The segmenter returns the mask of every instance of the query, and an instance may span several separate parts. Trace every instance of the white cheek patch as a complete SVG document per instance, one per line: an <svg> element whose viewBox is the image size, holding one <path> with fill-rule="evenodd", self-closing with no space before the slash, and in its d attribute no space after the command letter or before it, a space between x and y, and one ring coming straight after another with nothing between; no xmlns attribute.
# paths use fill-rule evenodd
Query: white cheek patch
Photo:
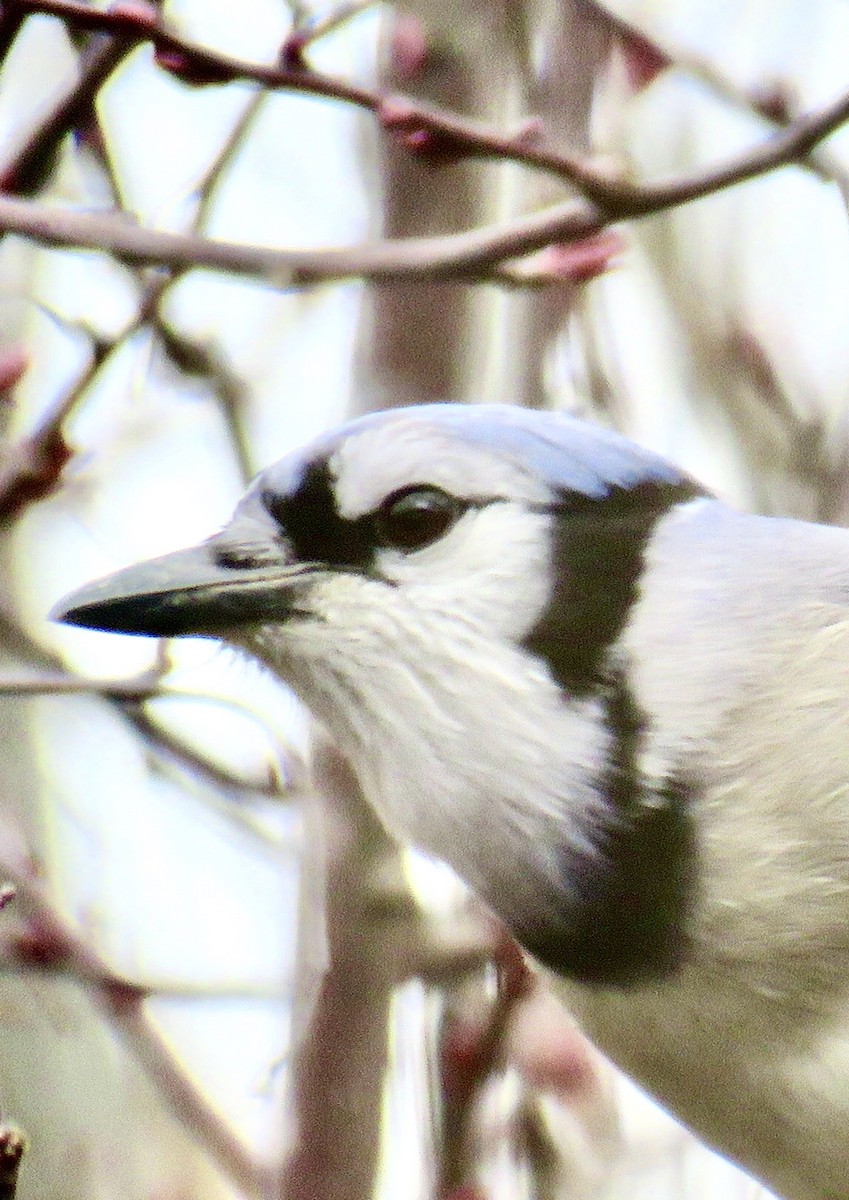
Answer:
<svg viewBox="0 0 849 1200"><path fill-rule="evenodd" d="M369 427L345 439L329 461L329 467L336 480L335 490L338 511L343 518L354 519L375 510L386 497L401 488L416 484L436 486L461 499L505 495L532 503L544 503L551 500L550 491L544 483L535 480L509 461L461 440L451 433L412 416L406 422L399 418L383 426Z"/></svg>
<svg viewBox="0 0 849 1200"><path fill-rule="evenodd" d="M530 511L518 503L496 502L482 508L469 510L448 533L430 546L410 554L387 550L377 552L377 566L383 577L406 592L411 604L457 618L459 627L467 625L510 642L520 642L537 623L551 597L550 514Z"/></svg>

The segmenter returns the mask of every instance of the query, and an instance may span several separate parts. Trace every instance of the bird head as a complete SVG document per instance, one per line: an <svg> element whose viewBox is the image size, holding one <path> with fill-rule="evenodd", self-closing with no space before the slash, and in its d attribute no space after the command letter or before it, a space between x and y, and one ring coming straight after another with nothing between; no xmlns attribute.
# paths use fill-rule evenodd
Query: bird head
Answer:
<svg viewBox="0 0 849 1200"><path fill-rule="evenodd" d="M646 721L630 689L620 640L638 598L645 549L664 516L702 493L680 469L612 433L562 415L498 406L431 405L376 413L352 422L262 472L225 528L200 545L122 570L67 597L53 615L66 623L136 635L216 637L249 651L293 688L336 737L386 824L455 866L541 958L580 977L620 980L635 971L663 969L674 959L683 881L676 867L663 882L649 880L661 854L678 856L686 831L671 788L649 790L635 766ZM602 936L591 951L581 949L588 925L619 904L611 948ZM622 904L623 870L633 891ZM656 939L657 922L670 927Z"/></svg>

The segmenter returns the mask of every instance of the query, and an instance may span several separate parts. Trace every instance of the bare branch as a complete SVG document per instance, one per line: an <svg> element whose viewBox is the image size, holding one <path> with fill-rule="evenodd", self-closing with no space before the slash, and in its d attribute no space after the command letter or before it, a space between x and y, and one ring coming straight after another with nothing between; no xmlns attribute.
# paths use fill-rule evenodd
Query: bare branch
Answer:
<svg viewBox="0 0 849 1200"><path fill-rule="evenodd" d="M297 788L290 790L283 778L279 763L270 758L264 765L266 778L249 779L238 777L231 770L210 758L171 732L147 712L140 704L122 697L116 697L123 715L143 738L159 753L176 760L181 766L186 767L197 777L216 788L231 792L235 789L271 798L291 799ZM292 774L299 783L306 772L294 750L289 750L285 760L294 764Z"/></svg>
<svg viewBox="0 0 849 1200"><path fill-rule="evenodd" d="M0 676L0 697L6 696L22 698L30 696L81 694L92 693L134 702L139 702L156 696L180 694L161 689L159 684L160 674L155 672L147 672L134 678L122 680L99 680L86 678L69 673L56 671L34 675L10 676Z"/></svg>
<svg viewBox="0 0 849 1200"><path fill-rule="evenodd" d="M391 971L393 945L400 935L396 922L375 912L374 877L391 880L403 908L411 905L405 894L398 850L367 806L347 764L328 743L318 742L315 755L316 783L324 801L321 806L322 846L311 840L308 851L324 880L328 963L306 1027L292 1054L292 1095L294 1139L279 1193L281 1200L366 1200L373 1195L377 1165L391 996L396 980ZM315 935L318 913L303 914L299 956Z"/></svg>
<svg viewBox="0 0 849 1200"><path fill-rule="evenodd" d="M448 236L373 243L357 247L308 250L276 250L140 228L124 214L93 214L42 205L31 201L0 196L0 227L49 245L99 249L129 262L181 269L201 267L255 277L273 287L292 287L356 277L386 284L401 280L511 281L509 273L500 280L497 269L505 262L553 244L574 242L596 234L610 222L661 212L703 197L799 160L849 118L848 92L820 111L801 117L773 137L720 165L706 168L687 177L654 184L631 185L594 176L595 199L571 200L499 225Z"/></svg>
<svg viewBox="0 0 849 1200"><path fill-rule="evenodd" d="M145 991L115 975L107 963L60 917L35 876L27 849L12 827L0 822L0 874L15 886L17 899L28 917L30 937L20 940L17 953L21 962L38 955L39 961L61 962L75 977L88 982L90 994L99 1011L118 1032L169 1103L179 1122L197 1138L236 1185L252 1195L268 1194L272 1181L271 1173L256 1165L247 1151L180 1068L144 1009Z"/></svg>
<svg viewBox="0 0 849 1200"><path fill-rule="evenodd" d="M580 157L545 146L540 132L522 128L515 134L505 134L470 118L428 107L404 96L394 97L314 71L302 58L303 46L299 43L297 53L283 51L281 64L268 65L242 60L195 44L164 25L156 6L140 2L115 3L105 12L79 0L16 0L22 10L53 15L74 26L106 32L133 45L146 41L153 45L159 65L191 83L200 84L250 80L270 89L294 91L347 103L375 114L388 130L403 138L410 149L438 161L469 156L511 161L558 175L603 209L609 220L637 216L677 205L803 157L847 119L849 96L845 96L818 114L797 119L770 141L724 167L709 169L687 181L642 187L611 179Z"/></svg>
<svg viewBox="0 0 849 1200"><path fill-rule="evenodd" d="M658 60L700 80L718 97L737 108L754 114L775 129L787 128L799 113L792 89L778 82L753 88L740 85L714 62L679 47L673 47L645 30L638 23L607 7L603 0L580 0L594 17L626 42L637 39L655 53ZM836 182L845 195L847 190L846 169L838 157L823 148L816 148L799 162L827 182Z"/></svg>
<svg viewBox="0 0 849 1200"><path fill-rule="evenodd" d="M186 767L205 782L225 791L241 790L271 798L290 800L306 787L306 766L292 745L278 745L276 758L268 759L266 778L247 779L236 775L226 767L211 759L170 731L143 707L144 702L154 699L189 699L231 704L212 697L160 686L160 672L147 672L137 677L124 680L97 680L58 671L27 675L0 676L0 697L21 699L40 696L94 694L116 703L122 714L150 746L158 752Z"/></svg>
<svg viewBox="0 0 849 1200"><path fill-rule="evenodd" d="M86 49L80 75L74 84L30 132L5 163L0 166L0 190L17 194L29 194L41 187L50 171L61 140L68 131L84 123L93 116L93 104L97 93L132 49L124 41L120 44L105 36L97 35Z"/></svg>
<svg viewBox="0 0 849 1200"><path fill-rule="evenodd" d="M14 443L0 446L0 527L15 517L28 505L50 494L58 486L62 472L72 455L72 451L65 438L63 430L64 424L91 385L109 350L105 345L94 344L91 360L63 394L48 410L34 431Z"/></svg>
<svg viewBox="0 0 849 1200"><path fill-rule="evenodd" d="M335 31L361 13L376 5L377 0L345 0L323 17L309 19L300 23L296 23L296 27L286 41L281 54L281 62L302 61L302 57L306 49L315 42Z"/></svg>
<svg viewBox="0 0 849 1200"><path fill-rule="evenodd" d="M442 1031L441 1062L443 1074L443 1142L439 1184L435 1193L440 1197L450 1197L470 1182L469 1176L473 1158L472 1129L478 1099L487 1080L503 1065L506 1043L517 1006L528 995L533 979L518 945L505 930L501 930L494 960L498 973L497 996L483 1028L472 1031L450 1025Z"/></svg>
<svg viewBox="0 0 849 1200"><path fill-rule="evenodd" d="M248 446L239 416L242 397L241 383L215 349L192 344L171 329L161 314L169 288L183 276L183 270L170 275L143 280L138 308L132 321L112 340L92 338L92 358L43 417L35 430L15 443L0 447L0 525L19 514L23 508L51 493L60 483L62 472L73 454L64 436L65 423L88 393L111 354L123 345L150 321L177 366L184 366L191 355L194 369L208 379L222 407L243 477L247 480L253 472ZM227 140L198 185L198 204L192 228L203 228L217 184L236 156L262 107L266 94L260 93L252 97ZM107 68L120 48L111 43L98 48L91 61L91 74L84 74L72 99L58 106L43 128L57 134L61 127L58 113L73 114L80 105L91 102L93 78L108 74ZM14 384L26 368L26 359L15 349L0 360L0 395ZM26 164L26 153L41 153L38 137L33 137L19 156L19 164ZM18 171L13 162L7 169Z"/></svg>
<svg viewBox="0 0 849 1200"><path fill-rule="evenodd" d="M269 286L285 288L356 277L384 283L421 277L452 279L485 276L492 265L557 241L572 241L596 232L605 220L600 210L576 200L493 228L445 237L414 239L356 247L298 251L276 250L140 228L124 214L91 214L0 196L0 229L15 232L50 246L97 248L133 263L183 269L198 267L255 277Z"/></svg>

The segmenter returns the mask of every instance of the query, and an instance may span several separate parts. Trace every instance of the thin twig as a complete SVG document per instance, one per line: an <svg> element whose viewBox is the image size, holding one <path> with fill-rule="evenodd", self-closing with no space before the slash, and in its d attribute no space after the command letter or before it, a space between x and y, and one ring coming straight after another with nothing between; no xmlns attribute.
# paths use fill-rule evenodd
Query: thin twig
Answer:
<svg viewBox="0 0 849 1200"><path fill-rule="evenodd" d="M101 680L86 678L63 672L53 672L34 675L0 677L0 698L22 699L44 696L93 694L116 703L123 715L143 738L159 752L187 767L207 783L226 791L238 790L275 799L290 799L306 786L306 768L292 746L280 747L280 756L286 767L286 782L282 778L279 764L269 761L267 777L263 779L247 779L236 776L224 766L206 756L170 731L143 708L144 702L157 699L198 700L220 703L245 711L242 706L193 692L161 687L156 673L145 673L139 677L123 680Z"/></svg>
<svg viewBox="0 0 849 1200"><path fill-rule="evenodd" d="M272 761L268 762L267 776L263 779L247 779L234 776L231 770L205 755L169 730L144 710L142 706L124 697L115 697L125 718L145 740L161 754L177 760L182 767L187 768L207 784L227 792L237 790L274 799L292 799L294 792L283 783L278 765Z"/></svg>
<svg viewBox="0 0 849 1200"><path fill-rule="evenodd" d="M23 508L51 493L58 484L62 471L73 454L63 433L65 423L94 381L101 366L114 347L94 342L91 358L61 396L47 410L35 430L15 443L0 446L0 526L19 515Z"/></svg>
<svg viewBox="0 0 849 1200"><path fill-rule="evenodd" d="M78 0L17 0L23 10L53 15L74 26L108 32L133 44L151 42L160 65L191 83L222 83L249 79L268 89L288 90L347 103L376 115L388 129L422 147L421 134L434 139L430 149L443 157L483 157L512 161L557 175L605 210L609 218L639 215L669 207L750 177L787 161L803 159L813 147L846 119L849 98L845 97L815 118L801 118L789 127L796 139L788 150L781 144L762 161L757 150L748 154L752 169L747 171L740 161L682 183L639 188L597 172L582 156L560 152L522 130L515 134L505 134L470 118L423 105L408 97L393 97L313 70L298 54L284 54L282 64L264 64L243 60L198 45L166 26L153 6L146 15L144 5L115 3L104 12ZM807 134L807 122L824 120L823 129ZM676 195L666 189L682 188L694 188L693 194ZM732 173L722 182L721 171Z"/></svg>
<svg viewBox="0 0 849 1200"><path fill-rule="evenodd" d="M115 976L108 981L110 987L121 987L150 999L186 1001L232 1001L239 1004L250 1001L289 1003L291 999L289 989L273 983L268 984L221 980L203 983L148 978L142 979ZM22 937L20 930L0 937L0 977L29 975L67 978L87 986L94 984L101 986L104 982L103 977L91 978L80 974L74 962L52 961L48 955L43 962L38 956L38 949L33 944L40 939L40 930L30 931L25 925Z"/></svg>
<svg viewBox="0 0 849 1200"><path fill-rule="evenodd" d="M159 675L148 671L137 677L123 680L97 680L59 671L35 675L9 676L0 676L0 697L22 698L48 695L97 694L137 703L154 697L182 695L181 693L162 688L159 683Z"/></svg>
<svg viewBox="0 0 849 1200"><path fill-rule="evenodd" d="M677 46L672 46L627 17L610 9L600 0L581 0L582 5L589 9L597 19L625 41L636 38L647 43L656 50L659 56L677 69L699 80L717 96L738 109L755 115L774 129L783 129L790 125L797 116L791 94L779 84L763 87L745 87L740 85L713 62ZM816 148L798 161L827 182L835 182L845 193L847 170L838 157L824 148Z"/></svg>
<svg viewBox="0 0 849 1200"><path fill-rule="evenodd" d="M288 251L256 247L142 228L123 214L90 214L0 195L0 229L16 232L48 245L98 249L139 265L158 265L180 270L201 267L255 277L274 287L297 287L324 281L358 277L381 283L416 280L497 280L500 264L552 244L571 242L594 235L610 222L656 214L717 192L799 160L849 118L849 92L817 112L802 116L760 144L718 165L707 167L687 177L637 186L594 177L594 199L571 200L499 225L454 235L366 244L359 247ZM509 271L500 282L510 282Z"/></svg>
<svg viewBox="0 0 849 1200"><path fill-rule="evenodd" d="M196 370L210 380L220 402L231 433L241 474L247 480L253 472L248 445L238 415L242 395L240 381L221 359L215 350L191 344L172 331L163 317L164 302L171 287L181 279L185 270L144 280L136 315L112 340L93 340L93 356L77 377L47 411L34 431L14 444L0 448L0 524L18 516L22 509L52 492L60 482L62 472L72 454L63 433L65 424L95 383L104 364L149 322L157 331L177 362L178 351L186 362L192 355ZM215 188L241 147L266 98L264 92L252 97L227 140L198 185L199 201L193 224L194 229L201 229L208 218Z"/></svg>
<svg viewBox="0 0 849 1200"><path fill-rule="evenodd" d="M0 190L18 194L29 194L41 187L50 170L62 138L71 130L79 126L92 116L95 95L130 52L131 47L125 42L118 43L108 36L100 34L93 37L85 52L80 75L73 85L54 105L7 160L0 167Z"/></svg>
<svg viewBox="0 0 849 1200"><path fill-rule="evenodd" d="M365 11L376 6L378 0L344 0L325 15L318 17L309 17L301 22L296 22L296 27L285 43L281 61L285 61L294 54L302 55L308 47L317 41L340 28Z"/></svg>
<svg viewBox="0 0 849 1200"><path fill-rule="evenodd" d="M220 1116L212 1108L178 1064L144 1009L145 991L115 975L110 966L61 918L35 877L26 846L12 827L0 822L0 873L16 887L16 897L37 936L35 941L19 943L19 956L25 961L28 948L43 962L47 959L62 963L75 977L88 981L93 1003L124 1040L171 1107L183 1127L192 1133L239 1188L252 1195L267 1195L273 1182L272 1172L257 1165Z"/></svg>
<svg viewBox="0 0 849 1200"><path fill-rule="evenodd" d="M461 1050L450 1044L457 1029L443 1029L442 1062L443 1133L439 1183L435 1193L440 1199L450 1197L468 1183L469 1161L473 1156L472 1135L478 1100L486 1083L502 1065L510 1028L518 1005L528 995L532 979L519 946L506 931L501 931L493 960L498 969L498 992L484 1024L471 1041L464 1036Z"/></svg>
<svg viewBox="0 0 849 1200"><path fill-rule="evenodd" d="M156 688L155 680L163 677L169 666L166 654L162 654L152 671L127 680L105 681L81 679L78 683L71 682L75 677L66 672L60 659L28 635L12 617L0 612L0 640L19 657L37 665L40 669L37 676L8 675L0 678L0 697L25 697L57 692L67 694L99 694L142 734L151 748L165 761L176 761L217 791L223 790L229 801L235 790L291 800L307 789L307 770L299 753L256 715L237 701L174 688ZM248 713L266 729L275 748L274 765L266 781L247 780L233 776L218 764L208 760L193 747L165 729L151 717L142 720L140 705L144 700L166 698L204 700ZM242 820L243 826L254 832L250 824ZM226 810L233 813L232 804Z"/></svg>

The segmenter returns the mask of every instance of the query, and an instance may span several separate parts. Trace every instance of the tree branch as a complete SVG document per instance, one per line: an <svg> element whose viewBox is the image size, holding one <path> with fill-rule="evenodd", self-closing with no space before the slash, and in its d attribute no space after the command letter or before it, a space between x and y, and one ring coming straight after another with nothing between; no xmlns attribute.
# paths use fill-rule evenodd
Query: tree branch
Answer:
<svg viewBox="0 0 849 1200"><path fill-rule="evenodd" d="M30 856L16 831L7 823L0 823L0 874L16 888L16 900L28 917L31 936L18 942L18 957L25 964L37 955L39 963L60 963L77 978L88 982L91 997L101 1013L118 1032L169 1103L181 1125L192 1132L239 1188L252 1195L268 1195L274 1174L257 1165L235 1135L207 1103L180 1067L143 1007L146 992L116 976L107 963L77 935L60 916L34 876Z"/></svg>
<svg viewBox="0 0 849 1200"><path fill-rule="evenodd" d="M476 120L423 105L405 96L392 96L315 71L302 57L306 43L297 33L284 44L278 64L263 64L240 59L193 43L164 24L155 5L138 0L122 0L103 12L80 0L16 0L16 9L56 16L72 26L109 33L117 40L133 45L148 42L153 46L158 65L194 85L249 80L269 89L294 91L346 103L375 114L388 130L403 138L410 149L441 162L451 158L478 157L512 161L557 175L605 210L610 218L641 215L696 197L692 195L664 202L665 186L634 187L595 170L583 157L544 146L540 131L505 134ZM755 175L776 165L771 156L777 152L782 163L803 158L815 145L846 120L849 109L849 96L845 96L814 117L802 117L776 136L780 146L769 154L768 165L761 166L757 150L749 154ZM720 183L723 167L699 177L711 192L741 180L736 177ZM781 144L783 134L791 135L789 158Z"/></svg>
<svg viewBox="0 0 849 1200"><path fill-rule="evenodd" d="M161 65L193 84L249 79L265 87L294 90L355 105L372 112L411 148L438 161L472 156L510 160L555 173L581 190L583 197L492 227L446 236L305 251L254 247L141 228L124 215L83 213L0 196L0 230L17 233L48 245L98 249L138 265L158 265L177 270L201 267L255 277L277 287L298 287L331 280L362 277L378 284L423 279L497 282L508 285L550 282L558 276L518 275L510 261L553 244L573 242L592 236L611 222L657 213L696 200L803 158L849 118L849 92L815 113L803 115L756 146L722 164L707 167L688 177L644 185L610 178L579 157L553 152L526 131L509 136L472 120L320 74L304 63L302 41L285 43L279 65L253 64L194 44L165 26L155 5L138 0L123 0L104 12L78 0L16 0L22 11L48 13L79 27L111 33L117 45L151 42Z"/></svg>
<svg viewBox="0 0 849 1200"><path fill-rule="evenodd" d="M552 244L573 242L596 234L610 222L655 214L699 199L799 160L849 118L848 92L817 112L802 116L760 144L720 164L679 179L642 185L598 181L598 199L574 199L498 225L448 236L408 239L349 247L307 250L283 250L251 246L141 228L123 214L89 214L0 195L0 227L48 245L97 249L134 263L181 269L199 267L255 277L275 287L297 287L327 281L361 277L382 284L419 279L514 282L509 272L499 277L500 264Z"/></svg>
<svg viewBox="0 0 849 1200"><path fill-rule="evenodd" d="M56 103L0 167L0 190L20 194L28 194L38 190L43 184L52 167L61 139L72 129L92 118L94 101L97 93L128 54L130 48L124 43L116 43L113 39L99 35L92 39L92 44L86 48L79 77L73 85Z"/></svg>
<svg viewBox="0 0 849 1200"><path fill-rule="evenodd" d="M608 27L625 45L636 39L656 52L658 60L697 79L725 103L755 115L774 129L786 128L797 116L799 107L792 88L779 81L756 87L743 87L711 60L669 43L643 27L639 22L631 20L607 7L603 0L579 0L601 25ZM845 195L847 190L846 169L838 157L821 147L809 153L800 163L827 182L835 182Z"/></svg>

